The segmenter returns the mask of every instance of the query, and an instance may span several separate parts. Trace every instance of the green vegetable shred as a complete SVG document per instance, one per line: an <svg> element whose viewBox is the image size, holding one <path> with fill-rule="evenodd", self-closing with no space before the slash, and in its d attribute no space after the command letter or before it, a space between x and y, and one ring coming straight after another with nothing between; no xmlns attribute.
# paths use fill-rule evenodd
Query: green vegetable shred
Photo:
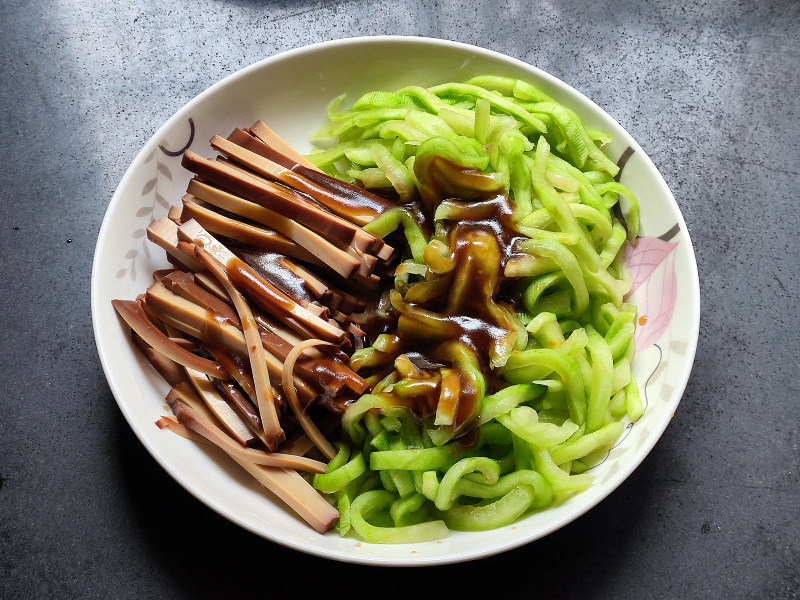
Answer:
<svg viewBox="0 0 800 600"><path fill-rule="evenodd" d="M577 113L528 82L506 77L480 76L467 81L366 93L345 110L340 96L328 108L329 121L312 136L321 147L307 157L323 171L395 199L397 205L384 211L364 228L382 239L388 236L401 255L378 310L379 329L368 347L354 353L350 364L369 384L368 392L345 408L337 454L324 474L314 475L312 484L340 509L339 531L375 543L417 543L443 538L452 530L483 530L507 526L524 516L553 506L591 486L591 467L604 458L628 424L642 417L643 407L637 384L631 374L637 308L623 301L631 286L624 249L637 238L640 208L632 191L614 180L620 168L601 150L611 135L585 125Z"/></svg>

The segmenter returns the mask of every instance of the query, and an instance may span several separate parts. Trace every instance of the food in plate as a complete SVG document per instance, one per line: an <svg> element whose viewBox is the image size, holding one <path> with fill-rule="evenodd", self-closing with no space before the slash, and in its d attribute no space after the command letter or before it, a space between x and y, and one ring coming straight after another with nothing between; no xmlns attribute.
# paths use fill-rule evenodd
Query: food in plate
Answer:
<svg viewBox="0 0 800 600"><path fill-rule="evenodd" d="M630 285L623 246L637 237L639 207L632 193L613 179L619 168L601 151L609 136L584 125L575 113L525 81L484 75L463 83L370 92L341 112L342 97L331 102L328 121L314 136L321 149L301 157L262 122L210 141L222 157L207 159L187 150L182 162L194 175L181 206L148 228L148 237L166 250L176 268L154 273L155 283L138 300L113 303L134 332L134 341L172 386L168 400L175 414L157 423L183 436L217 445L321 532L334 527L374 543L402 543L439 539L450 531L500 528L533 510L543 510L592 484L586 470L603 458L629 422L642 415L637 384L631 375L636 308L624 302Z"/></svg>

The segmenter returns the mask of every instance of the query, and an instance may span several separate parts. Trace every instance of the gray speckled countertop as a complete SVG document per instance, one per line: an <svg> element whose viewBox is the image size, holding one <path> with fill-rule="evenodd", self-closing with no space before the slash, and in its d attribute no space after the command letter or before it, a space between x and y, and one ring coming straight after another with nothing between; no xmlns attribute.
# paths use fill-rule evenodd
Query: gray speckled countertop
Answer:
<svg viewBox="0 0 800 600"><path fill-rule="evenodd" d="M798 266L800 262L800 212L796 195L800 166L800 5L796 2L487 2L424 2L199 0L171 2L3 1L0 5L0 270L3 367L0 371L0 598L184 598L296 594L297 577L275 576L301 567L303 592L414 597L450 595L568 598L797 598L800 588L800 487ZM702 323L694 372L673 422L645 462L617 491L582 518L540 541L478 563L402 572L332 563L279 547L236 527L195 500L163 471L135 438L112 398L97 357L90 320L89 283L93 249L105 208L127 165L156 128L189 99L223 76L266 56L307 43L356 35L389 33L440 37L481 45L537 65L574 86L601 105L639 141L661 171L679 203L695 245L702 293Z"/></svg>

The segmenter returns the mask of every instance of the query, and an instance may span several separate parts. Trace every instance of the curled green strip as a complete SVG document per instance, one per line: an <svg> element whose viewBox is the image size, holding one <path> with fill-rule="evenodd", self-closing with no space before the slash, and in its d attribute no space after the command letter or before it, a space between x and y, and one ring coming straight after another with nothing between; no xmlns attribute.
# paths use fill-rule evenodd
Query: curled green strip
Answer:
<svg viewBox="0 0 800 600"><path fill-rule="evenodd" d="M550 149L548 144L544 137L540 137L536 146L533 171L533 186L539 199L543 205L554 217L562 231L576 235L579 241L575 246L575 253L588 270L593 271L599 268L601 263L599 256L583 230L578 223L568 204L554 189L547 181L546 174Z"/></svg>
<svg viewBox="0 0 800 600"><path fill-rule="evenodd" d="M575 255L563 244L554 239L525 240L517 245L521 250L532 255L552 259L559 267L563 275L569 282L573 289L574 306L573 311L576 316L582 314L588 306L589 300L589 294L582 270ZM525 297L526 306L530 312L534 312L534 308L529 302L528 293Z"/></svg>
<svg viewBox="0 0 800 600"><path fill-rule="evenodd" d="M638 201L629 188L617 182L609 182L595 187L596 193L602 195L610 191L618 193L625 197L628 203L628 208L625 216L627 224L628 234L628 239L633 242L638 235L640 224L640 210Z"/></svg>
<svg viewBox="0 0 800 600"><path fill-rule="evenodd" d="M641 417L644 412L644 410L639 392L638 384L635 379L636 378L631 377L630 382L626 387L626 407L629 418L631 422L635 422Z"/></svg>
<svg viewBox="0 0 800 600"><path fill-rule="evenodd" d="M401 207L395 207L385 212L369 223L363 229L381 238L385 237L402 225L410 250L415 261L422 263L424 251L428 241L417 221L408 209Z"/></svg>
<svg viewBox="0 0 800 600"><path fill-rule="evenodd" d="M550 447L565 442L579 429L578 425L568 419L560 426L554 423L540 422L536 411L529 407L517 407L507 414L499 416L498 420L515 435L529 443L539 447Z"/></svg>
<svg viewBox="0 0 800 600"><path fill-rule="evenodd" d="M360 111L356 111L319 128L312 136L314 140L337 136L355 127L362 127L368 124L372 124L393 119L400 119L404 118L411 108L406 107L401 108L383 108Z"/></svg>
<svg viewBox="0 0 800 600"><path fill-rule="evenodd" d="M395 525L399 527L417 524L424 520L427 512L423 508L426 504L426 497L419 493L414 493L406 497L401 497L393 502L390 509L390 515Z"/></svg>
<svg viewBox="0 0 800 600"><path fill-rule="evenodd" d="M500 95L474 85L453 83L448 83L430 88L431 91L439 96L448 95L454 95L465 96L471 98L488 100L495 109L511 116L535 130L544 133L547 129L544 123L529 112Z"/></svg>
<svg viewBox="0 0 800 600"><path fill-rule="evenodd" d="M581 491L589 487L593 479L590 475L585 474L575 475L571 475L567 472L559 467L553 459L549 450L542 448L531 446L531 453L534 458L536 470L547 480L551 487L554 494L567 494Z"/></svg>
<svg viewBox="0 0 800 600"><path fill-rule="evenodd" d="M595 331L591 331L588 335L588 342L587 346L592 363L592 367L586 421L586 431L591 432L600 429L606 421L606 414L612 391L613 363L612 354L608 344L603 337Z"/></svg>
<svg viewBox="0 0 800 600"><path fill-rule="evenodd" d="M461 479L469 473L480 472L482 476L481 483L494 484L499 480L500 468L497 462L486 457L471 457L462 459L448 469L440 483L436 494L435 505L440 510L447 510L455 504L458 496L457 487Z"/></svg>
<svg viewBox="0 0 800 600"><path fill-rule="evenodd" d="M485 397L480 410L478 424L482 425L499 416L504 414L523 403L529 402L540 396L545 390L544 386L532 384L518 384L509 386L501 390L490 396Z"/></svg>
<svg viewBox="0 0 800 600"><path fill-rule="evenodd" d="M475 498L488 499L503 496L517 486L527 485L533 488L535 492L535 499L530 508L540 508L550 505L553 500L552 488L542 475L532 470L518 470L501 477L495 484L486 484L464 479L459 482L457 488L458 495Z"/></svg>
<svg viewBox="0 0 800 600"><path fill-rule="evenodd" d="M442 513L442 517L447 526L454 530L467 531L480 531L494 529L511 524L523 514L533 503L535 499L535 490L527 485L519 485L491 504L480 506L465 506L457 505Z"/></svg>
<svg viewBox="0 0 800 600"><path fill-rule="evenodd" d="M571 460L583 457L599 449L608 447L614 443L620 436L625 426L623 422L614 422L608 424L596 431L580 437L573 441L568 441L552 449L550 454L554 463L558 464L562 464Z"/></svg>
<svg viewBox="0 0 800 600"><path fill-rule="evenodd" d="M326 493L331 493L336 492L344 488L347 484L356 479L366 471L366 465L363 454L358 453L354 458L342 466L338 468L322 474L315 474L313 481L314 487L320 491Z"/></svg>
<svg viewBox="0 0 800 600"><path fill-rule="evenodd" d="M412 525L397 527L382 527L370 524L367 520L380 511L389 508L396 499L391 493L381 490L373 490L360 495L353 501L351 508L351 525L358 535L368 542L383 544L398 544L419 543L441 539L449 536L449 530L443 521L438 520Z"/></svg>
<svg viewBox="0 0 800 600"><path fill-rule="evenodd" d="M424 471L442 469L450 466L457 460L461 452L456 445L448 445L439 447L420 449L377 451L370 454L370 469L376 470L401 469L411 471Z"/></svg>
<svg viewBox="0 0 800 600"><path fill-rule="evenodd" d="M564 383L568 394L570 415L572 420L579 425L584 422L586 413L586 399L584 389L584 381L578 364L572 357L560 351L551 349L534 349L512 353L505 367L501 372L507 377L508 373L524 367L537 366L554 371L560 376Z"/></svg>

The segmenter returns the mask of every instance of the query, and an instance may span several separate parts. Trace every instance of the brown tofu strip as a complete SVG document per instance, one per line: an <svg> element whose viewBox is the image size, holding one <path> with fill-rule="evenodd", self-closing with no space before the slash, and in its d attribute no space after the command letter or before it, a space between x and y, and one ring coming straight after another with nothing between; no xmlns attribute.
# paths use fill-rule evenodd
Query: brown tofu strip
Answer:
<svg viewBox="0 0 800 600"><path fill-rule="evenodd" d="M363 210L364 206L371 208L376 214L381 214L396 205L392 202L376 195L361 187L340 180L327 174L317 167L310 161L295 151L290 147L264 124L260 121L253 126L258 129L263 128L265 135L277 143L272 144L260 138L251 127L249 131L236 128L227 139L236 144L286 168L334 193L349 207Z"/></svg>
<svg viewBox="0 0 800 600"><path fill-rule="evenodd" d="M360 226L368 224L379 214L374 208L358 204L347 203L335 193L285 167L221 137L216 135L211 138L210 143L213 148L255 172L266 177L277 181L311 197L334 213Z"/></svg>
<svg viewBox="0 0 800 600"><path fill-rule="evenodd" d="M200 350L199 345L195 342L180 335L180 332L176 332L176 336L170 335L169 337L170 341L187 350L191 352L196 352Z"/></svg>
<svg viewBox="0 0 800 600"><path fill-rule="evenodd" d="M226 139L240 146L274 162L288 169L292 169L298 166L299 162L286 154L279 151L273 146L267 144L260 139L251 132L237 127ZM315 172L320 172L318 168L304 167ZM296 158L304 158L300 155L295 153Z"/></svg>
<svg viewBox="0 0 800 600"><path fill-rule="evenodd" d="M172 408L180 422L206 439L221 449L230 456L251 462L257 465L267 465L273 467L297 469L314 473L322 473L326 470L325 463L300 456L275 452L266 452L262 450L243 447L228 436L210 419L204 413L200 413L181 400L173 401Z"/></svg>
<svg viewBox="0 0 800 600"><path fill-rule="evenodd" d="M377 251L376 256L384 263L388 263L394 258L395 254L395 249L387 245L385 245Z"/></svg>
<svg viewBox="0 0 800 600"><path fill-rule="evenodd" d="M331 216L336 217L326 207L310 197L297 191L290 187L265 177L247 168L240 163L230 159L223 155L218 155L214 160L234 170L247 179L253 180L254 182L271 186L276 186L282 191L289 194L293 200L314 210L322 212Z"/></svg>
<svg viewBox="0 0 800 600"><path fill-rule="evenodd" d="M348 247L347 253L357 260L359 261L359 268L356 274L361 277L369 277L372 273L373 268L378 261L377 257L360 251L352 247Z"/></svg>
<svg viewBox="0 0 800 600"><path fill-rule="evenodd" d="M352 223L333 214L315 207L308 202L299 200L297 192L290 190L279 184L246 174L222 162L206 159L190 151L185 151L182 162L183 166L208 181L248 200L259 204L295 220L330 240L346 245L353 245L364 251L371 250L377 237L367 233Z"/></svg>
<svg viewBox="0 0 800 600"><path fill-rule="evenodd" d="M348 316L341 312L337 310L338 311L332 311L331 316L334 320L347 330L347 327L352 323L352 319Z"/></svg>
<svg viewBox="0 0 800 600"><path fill-rule="evenodd" d="M261 254L250 251L246 251L237 248L236 254L263 276L268 279L268 274L273 273L276 267L287 272L280 278L288 280L287 284L295 278L302 282L302 288L323 304L327 303L330 296L328 283L297 263L285 257L273 255L270 259L275 261L270 265Z"/></svg>
<svg viewBox="0 0 800 600"><path fill-rule="evenodd" d="M280 423L276 401L270 382L268 369L266 364L267 355L261 339L258 327L248 303L239 291L230 280L225 266L200 246L195 249L195 255L226 290L233 302L241 324L256 392L256 403L264 431L264 440L269 450L275 451L285 439L285 434Z"/></svg>
<svg viewBox="0 0 800 600"><path fill-rule="evenodd" d="M339 517L338 511L333 507L301 476L295 471L257 465L240 459L236 457L231 457L265 487L282 500L319 533L325 533L333 528Z"/></svg>
<svg viewBox="0 0 800 600"><path fill-rule="evenodd" d="M343 296L335 291L331 290L329 299L327 305L333 310L338 310L340 307L343 300Z"/></svg>
<svg viewBox="0 0 800 600"><path fill-rule="evenodd" d="M311 336L300 337L292 330L279 324L277 321L270 319L263 315L257 315L256 320L263 332L263 337L269 336L270 341L276 338L284 341L279 350L277 343L274 349L270 346L272 352L278 356L283 360L295 345ZM324 355L310 348L307 355L316 358ZM298 368L303 369L302 363L298 363ZM306 373L302 369L300 373Z"/></svg>
<svg viewBox="0 0 800 600"><path fill-rule="evenodd" d="M239 288L262 309L270 313L278 319L292 317L301 323L316 336L330 342L338 344L344 340L345 333L338 325L333 325L294 302L290 305L282 300L287 297L271 286L256 274L254 270L238 259L235 260L239 262L232 261L228 265L229 274L235 285Z"/></svg>
<svg viewBox="0 0 800 600"><path fill-rule="evenodd" d="M139 302L135 301L112 300L112 304L118 313L135 332L149 345L170 359L182 365L187 366L212 376L219 376L223 373L220 364L195 355L174 343L163 333L155 327L145 314ZM157 287L162 284L153 284Z"/></svg>
<svg viewBox="0 0 800 600"><path fill-rule="evenodd" d="M167 218L176 223L176 224L180 224L181 220L181 209L177 206L173 205L169 207Z"/></svg>
<svg viewBox="0 0 800 600"><path fill-rule="evenodd" d="M193 271L203 271L203 266L194 257L178 249L178 226L166 217L160 219L152 222L147 229L147 236L150 241L164 249L169 254Z"/></svg>
<svg viewBox="0 0 800 600"><path fill-rule="evenodd" d="M266 452L262 450L244 447L229 436L218 426L218 422L212 413L189 384L185 383L173 387L166 397L166 401L171 407L179 422L201 436L207 441L221 449L230 456L239 458L260 465L268 465L274 467L296 469L313 472L324 472L325 464L318 461L305 458L295 454Z"/></svg>
<svg viewBox="0 0 800 600"><path fill-rule="evenodd" d="M180 436L197 443L209 446L213 445L213 444L178 421L176 417L172 416L163 416L156 421L155 424L159 429L167 429Z"/></svg>
<svg viewBox="0 0 800 600"><path fill-rule="evenodd" d="M137 304L144 314L148 321L168 338L176 337L171 334L168 328L154 312L150 310L150 309L146 303L140 301L143 297L140 295L137 299ZM174 340L168 340L172 342ZM178 344L181 348L180 344Z"/></svg>
<svg viewBox="0 0 800 600"><path fill-rule="evenodd" d="M347 327L347 331L354 335L355 337L362 338L366 337L366 333L362 330L354 323L351 322Z"/></svg>
<svg viewBox="0 0 800 600"><path fill-rule="evenodd" d="M269 147L290 159L296 164L301 164L311 169L321 172L312 162L299 153L262 121L260 119L249 128L250 132Z"/></svg>
<svg viewBox="0 0 800 600"><path fill-rule="evenodd" d="M380 277L375 274L372 274L367 277L361 275L356 273L352 279L352 282L360 286L364 289L369 291L370 293L375 292L378 290L380 282Z"/></svg>
<svg viewBox="0 0 800 600"><path fill-rule="evenodd" d="M132 331L132 338L135 345L143 355L164 380L172 386L185 381L187 377L185 370L182 366L156 351L150 346L136 333Z"/></svg>
<svg viewBox="0 0 800 600"><path fill-rule="evenodd" d="M160 316L165 322L213 346L225 348L242 356L248 356L247 347L242 332L226 320L219 320L214 313L179 296L160 284L152 284L146 294L146 301ZM283 363L266 348L266 359L271 381L280 382ZM309 384L295 376L295 384L300 395L308 399L314 398L318 395ZM215 376L225 378L223 371L220 367Z"/></svg>
<svg viewBox="0 0 800 600"><path fill-rule="evenodd" d="M297 302L306 308L310 312L316 316L322 319L327 319L330 312L328 308L321 305L315 302L309 302L305 303L301 302Z"/></svg>
<svg viewBox="0 0 800 600"><path fill-rule="evenodd" d="M316 530L323 533L331 529L338 518L338 512L309 484L300 475L293 471L274 467L261 466L237 456L230 457L246 470L265 487L275 494ZM167 398L168 403L173 404L177 401L183 401L192 408L206 409L199 400L189 384L182 384L173 388Z"/></svg>
<svg viewBox="0 0 800 600"><path fill-rule="evenodd" d="M145 295L145 300L147 304L162 320L186 333L207 343L218 345L236 353L246 355L246 348L241 332L232 322L225 318L218 318L215 313L171 291L161 283L155 283L148 288Z"/></svg>
<svg viewBox="0 0 800 600"><path fill-rule="evenodd" d="M379 215L395 206L394 202L370 192L363 188L335 178L321 171L309 169L303 165L297 165L291 168L297 175L332 192L341 198L346 198L352 205L368 206L375 215L369 222ZM358 223L364 226L368 223Z"/></svg>
<svg viewBox="0 0 800 600"><path fill-rule="evenodd" d="M287 259L280 259L280 263L286 268L302 279L303 279L308 290L320 301L324 301L327 297L329 288L328 284L303 267Z"/></svg>
<svg viewBox="0 0 800 600"><path fill-rule="evenodd" d="M342 245L352 245L363 251L377 252L383 248L385 244L383 240L360 228L367 223L361 223L347 215L338 214L316 198L304 192L293 185L266 174L261 170L251 167L240 160L226 156L216 157L216 163L220 163L239 174L242 179L281 193L286 194L299 205L322 214L326 222L317 220L303 223L327 238ZM333 221L353 233L353 240L349 242L332 237L327 231L331 226ZM293 171L287 170L281 166L255 154L251 154L257 160L262 160L287 173L288 178L298 178ZM293 219L300 221L302 217L294 216ZM236 145L243 152L250 152ZM223 143L231 144L220 137ZM258 199L253 200L263 204Z"/></svg>
<svg viewBox="0 0 800 600"><path fill-rule="evenodd" d="M225 291L213 277L202 271L199 272L195 271L194 276L195 281L201 286L221 300L229 305L231 304L231 300Z"/></svg>
<svg viewBox="0 0 800 600"><path fill-rule="evenodd" d="M249 369L249 365L246 365L239 355L233 354L214 346L210 345L207 348L214 359L221 364L223 368L250 398L255 402L255 386Z"/></svg>
<svg viewBox="0 0 800 600"><path fill-rule="evenodd" d="M251 446L255 444L257 439L245 422L230 406L220 394L205 374L187 368L187 374L196 391L211 412L235 440L244 446Z"/></svg>
<svg viewBox="0 0 800 600"><path fill-rule="evenodd" d="M315 447L313 442L303 431L301 434L293 439L288 441L282 446L281 451L288 454L305 455L310 450Z"/></svg>
<svg viewBox="0 0 800 600"><path fill-rule="evenodd" d="M183 197L183 210L182 217L184 221L194 219L207 230L212 233L221 235L260 248L302 260L318 264L322 262L316 256L300 245L283 235L271 229L258 227L229 218L199 204L192 195L188 194Z"/></svg>
<svg viewBox="0 0 800 600"><path fill-rule="evenodd" d="M295 221L267 208L199 181L192 179L187 189L188 193L210 204L272 228L301 246L318 259L319 263L332 269L345 278L349 278L353 271L359 267L360 261L339 248L318 234Z"/></svg>
<svg viewBox="0 0 800 600"><path fill-rule="evenodd" d="M317 168L298 161L240 129L235 129L227 140L276 164L292 171L302 178L303 185L312 186L315 190L324 189L326 202L312 194L317 200L322 202L334 212L361 225L365 225L378 215L393 207L393 203L362 188L337 179L323 172ZM353 219L352 215L364 215L360 218ZM309 193L305 188L304 192Z"/></svg>
<svg viewBox="0 0 800 600"><path fill-rule="evenodd" d="M330 391L337 392L332 388L338 382L336 377L330 375L331 368L324 368L318 369L318 359L323 359L326 365L334 359L312 348L306 352L307 358L297 361L294 369L295 375L304 381L317 381L320 385L327 386ZM260 315L257 319L260 327L262 340L266 348L280 360L284 361L291 351L302 339L292 336L281 337L285 333L277 334L275 327L264 327L265 322ZM345 362L335 363L338 368L344 369L348 377L357 377L346 365L346 355L344 355ZM222 357L217 355L212 349L211 353L229 373L230 369ZM310 399L301 394L305 406Z"/></svg>
<svg viewBox="0 0 800 600"><path fill-rule="evenodd" d="M237 386L233 381L214 380L214 386L220 394L246 423L252 432L260 438L263 434L263 430L260 419L253 404Z"/></svg>
<svg viewBox="0 0 800 600"><path fill-rule="evenodd" d="M172 268L156 270L153 273L153 280L157 282L166 276L174 272L183 272Z"/></svg>
<svg viewBox="0 0 800 600"><path fill-rule="evenodd" d="M179 234L201 247L224 266L233 284L255 302L260 307L279 319L286 319L290 323L290 319L301 323L318 337L327 341L338 343L344 340L345 333L341 328L332 326L297 303L273 285L260 276L253 268L246 264L200 226L196 221L189 220L179 228Z"/></svg>
<svg viewBox="0 0 800 600"><path fill-rule="evenodd" d="M299 335L294 331L291 328L283 326L280 322L266 315L260 314L262 315L256 315L256 320L260 327L271 332L286 341L289 345L293 346L309 336Z"/></svg>
<svg viewBox="0 0 800 600"><path fill-rule="evenodd" d="M233 308L228 304L196 283L192 275L179 271L173 271L162 280L173 292L207 309L215 312L230 320L233 324L239 324L239 319Z"/></svg>
<svg viewBox="0 0 800 600"><path fill-rule="evenodd" d="M364 310L366 303L362 300L353 295L338 288L332 288L332 292L340 296L340 303L337 309L348 314Z"/></svg>

